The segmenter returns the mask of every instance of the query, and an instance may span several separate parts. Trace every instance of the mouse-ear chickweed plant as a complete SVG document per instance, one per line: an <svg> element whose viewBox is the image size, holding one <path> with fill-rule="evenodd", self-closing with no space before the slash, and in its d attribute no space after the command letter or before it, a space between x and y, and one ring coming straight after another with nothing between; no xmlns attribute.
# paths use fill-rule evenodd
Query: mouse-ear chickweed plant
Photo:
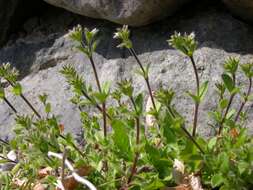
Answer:
<svg viewBox="0 0 253 190"><path fill-rule="evenodd" d="M200 81L199 79L197 66L193 56L194 53L197 48L197 43L195 39L195 35L196 34L192 33L189 35L186 34L182 35L179 33L174 33L176 34L172 35L170 40L168 40L169 45L178 50L188 57L189 57L190 60L192 64L195 76L196 82L196 92L197 93L193 94L189 92L188 93L192 98L195 103L195 107L193 123L193 129L192 136L196 136L198 117L199 107L200 103L204 96L207 90L208 86L208 82L203 83L203 84L200 88Z"/></svg>
<svg viewBox="0 0 253 190"><path fill-rule="evenodd" d="M154 109L156 110L156 106L155 102L151 88L149 80L149 66L148 66L145 68L138 57L133 45L132 41L130 39L130 32L127 25L125 25L121 28L117 29L117 33L116 31L113 37L114 39L118 39L122 42L116 47L123 48L124 48L128 49L129 53L134 57L140 68L140 75L142 75L146 83L148 89L149 95L151 98L152 104Z"/></svg>
<svg viewBox="0 0 253 190"><path fill-rule="evenodd" d="M109 83L101 84L98 73L97 65L93 58L97 46L98 29L89 30L78 26L72 30L68 36L75 42L77 49L86 55L92 67L96 85L88 84L84 76L71 65L64 65L60 72L65 77L73 92L73 96L70 101L79 108L80 115L83 131L81 142L76 140L71 134L64 131L64 125L52 112L50 103L47 99L49 95L43 94L38 98L45 110L38 111L23 93L27 89L23 89L18 81L18 72L8 64L0 65L0 74L1 82L7 82L8 90L12 89L13 94L24 101L31 110L33 114L24 114L12 99L6 96L6 85L0 84L0 98L10 109L15 115L16 125L14 129L15 136L12 140L0 139L0 189L19 189L24 190L51 189L80 190L84 189L113 190L166 190L179 189L188 190L217 189L226 190L237 189L248 190L253 188L253 145L252 136L248 134L245 125L247 117L247 104L252 98L252 91L253 63L242 64L237 58L228 58L224 64L224 72L215 86L217 93L217 108L209 111L212 123L206 122L205 127L210 125L215 132L212 136L203 138L197 131L199 112L199 107L208 91L208 81L201 83L193 53L197 50L197 43L193 34L188 35L176 33L168 40L170 45L188 57L193 67L196 83L196 93L187 92L193 99L195 106L193 125L188 125L183 115L178 111L174 100L176 93L173 89L161 87L152 92L149 79L149 66L143 65L133 47L128 27L124 26L115 33L114 37L120 40L119 47L128 49L130 53L136 60L147 87L150 99L145 103L145 93L137 93L133 83L129 78L117 82L112 90ZM238 72L242 72L248 82L245 88L238 85L236 80ZM241 101L236 109L235 98L241 96ZM11 159L9 152L15 153L15 160ZM153 117L149 124L146 117ZM187 131L193 127L192 133Z"/></svg>

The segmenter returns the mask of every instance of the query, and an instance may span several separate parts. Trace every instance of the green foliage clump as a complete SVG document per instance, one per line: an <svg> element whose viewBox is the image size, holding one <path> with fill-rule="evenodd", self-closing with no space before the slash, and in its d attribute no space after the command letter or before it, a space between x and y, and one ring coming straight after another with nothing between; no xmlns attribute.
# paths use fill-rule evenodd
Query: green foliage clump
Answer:
<svg viewBox="0 0 253 190"><path fill-rule="evenodd" d="M151 190L164 189L178 185L184 185L192 188L190 181L192 176L198 179L204 189L218 189L225 190L253 188L253 141L244 125L247 114L244 109L245 105L251 98L253 63L241 64L237 58L229 58L224 65L224 72L221 77L221 81L216 86L219 99L216 110L210 110L210 115L213 120L213 124L209 124L214 130L214 135L208 138L201 137L197 132L198 125L199 107L208 91L208 81L201 83L197 71L194 56L197 46L194 34L182 35L175 33L168 42L173 47L188 57L193 67L196 81L196 92L186 92L192 99L195 106L192 126L187 126L184 118L176 109L173 103L175 95L174 90L161 88L153 92L149 80L149 66L145 67L136 54L133 43L130 39L130 32L127 26L117 30L114 37L120 40L119 48L127 48L129 52L135 59L140 69L138 74L142 76L146 84L151 104L149 109L145 110L144 93L136 93L131 80L127 79L118 82L115 89L111 89L109 83L101 84L97 72L96 65L92 57L98 44L97 36L98 30L88 30L78 26L69 35L75 41L76 47L88 57L93 70L96 87L89 86L84 77L79 74L72 65L64 66L60 72L71 87L74 95L71 101L79 107L83 130L83 143L78 143L70 133L64 133L64 126L52 112L50 104L47 100L47 95L43 94L38 97L44 108L44 113L39 113L33 105L23 94L21 85L17 82L17 72L7 64L0 66L0 77L12 86L14 94L22 98L26 104L30 107L34 114L30 115L25 115L12 104L5 95L4 88L0 87L0 97L12 110L16 115L15 138L8 142L1 139L1 163L15 162L15 167L10 171L2 172L0 176L0 189L33 189L36 184L42 184L49 189L55 188L56 184L63 183L66 175L70 175L65 167L64 161L69 160L77 171L84 166L87 170L84 177L99 190ZM239 67L249 82L247 92L237 85L236 78ZM235 95L240 95L242 100L239 108L235 110L231 108ZM6 153L10 150L15 150L18 160L14 161L7 158ZM42 178L39 175L40 169L51 167L52 172ZM62 153L63 162L51 157L49 152ZM93 107L98 111L90 113L82 110L87 106ZM19 187L14 181L18 179L24 181ZM181 163L181 171L177 170L176 163ZM88 189L79 184L75 189ZM110 105L106 104L109 100L115 104ZM150 123L147 118L152 118Z"/></svg>

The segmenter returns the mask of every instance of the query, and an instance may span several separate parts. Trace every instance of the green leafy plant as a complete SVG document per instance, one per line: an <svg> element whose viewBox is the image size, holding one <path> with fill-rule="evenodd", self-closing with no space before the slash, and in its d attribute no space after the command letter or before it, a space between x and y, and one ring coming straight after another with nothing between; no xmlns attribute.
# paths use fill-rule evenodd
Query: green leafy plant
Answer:
<svg viewBox="0 0 253 190"><path fill-rule="evenodd" d="M251 98L253 63L243 64L236 58L228 58L224 64L224 72L221 76L220 82L216 84L218 104L216 110L209 110L213 123L208 123L216 133L212 136L204 138L197 134L199 108L208 90L208 81L201 84L198 76L194 53L197 48L197 43L193 34L187 35L176 33L168 40L170 45L188 57L192 64L196 82L196 93L187 92L193 99L195 105L192 134L188 131L192 126L187 126L185 119L176 109L174 99L176 92L170 88L166 89L162 87L152 92L149 80L149 64L147 67L142 63L133 47L128 27L124 26L115 33L113 37L120 40L119 48L126 48L135 59L140 69L138 73L142 76L146 84L151 101L151 109L145 110L144 93L136 93L132 81L128 79L120 80L112 90L109 83L101 84L96 66L93 58L98 42L97 38L98 30L89 30L78 25L69 35L75 43L77 48L89 59L96 82L96 88L87 83L82 74L77 72L73 65L64 65L60 72L65 77L73 92L72 103L78 106L84 131L83 136L83 142L78 143L71 134L65 132L63 123L52 113L51 106L47 99L49 95L43 94L38 97L44 108L43 113L39 113L28 98L24 96L22 87L18 81L18 72L10 67L10 64L3 64L0 68L0 77L8 83L14 95L20 97L30 108L33 114L25 114L12 102L6 97L4 88L0 87L0 97L10 108L15 113L16 125L14 130L15 136L10 142L0 138L0 163L11 163L15 166L9 171L0 172L0 189L35 189L35 185L43 185L43 188L54 189L55 187L69 189L80 189L95 188L101 190L145 190L196 189L219 189L223 190L240 189L253 189L253 142L244 125L246 117L245 105ZM239 67L248 81L246 92L237 85L236 78ZM231 108L236 95L241 96L241 102L237 110ZM10 160L7 154L11 149L17 153L17 160ZM94 108L93 112L87 112L85 108ZM42 176L44 170L49 172ZM147 121L151 120L151 126Z"/></svg>

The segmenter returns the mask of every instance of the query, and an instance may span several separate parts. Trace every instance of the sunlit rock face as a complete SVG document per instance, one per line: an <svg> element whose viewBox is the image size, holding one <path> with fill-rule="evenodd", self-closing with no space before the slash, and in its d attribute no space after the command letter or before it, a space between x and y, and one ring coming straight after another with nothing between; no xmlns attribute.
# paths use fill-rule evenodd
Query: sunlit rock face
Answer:
<svg viewBox="0 0 253 190"><path fill-rule="evenodd" d="M59 116L60 123L64 124L66 130L78 135L82 127L78 108L69 101L73 94L65 80L59 73L63 65L71 64L83 75L87 83L96 86L91 65L85 55L76 50L72 41L65 37L69 30L78 24L91 29L96 28L100 30L99 35L100 42L94 57L101 82L111 81L113 89L117 81L124 79L132 79L136 93L145 92L145 101L149 98L145 82L136 72L138 66L134 58L130 56L126 50L116 48L119 42L111 37L119 26L110 22L83 17L62 9L58 9L52 6L52 10L44 12L41 16L27 20L23 27L28 33L10 41L0 50L0 63L9 62L21 72L21 82L25 96L31 101L36 109L45 116L44 109L38 99L39 94L47 93L49 101L52 105L53 114ZM173 102L178 112L182 113L187 122L186 126L191 128L193 117L194 104L191 99L185 92L196 90L195 77L190 60L179 52L168 46L167 40L174 32L189 33L194 32L198 43L198 49L194 54L201 82L210 81L208 92L204 102L200 106L199 126L198 132L206 136L211 135L211 129L207 123L212 123L207 113L216 108L218 97L215 88L215 82L220 81L224 62L230 56L239 57L242 63L253 62L253 26L235 18L229 13L223 4L210 3L206 5L201 2L191 4L191 10L187 6L173 16L147 26L135 28L131 28L131 38L140 59L144 65L150 64L150 80L151 86L154 91L161 86L175 90L176 98ZM0 137L11 137L15 116L4 102L0 102ZM16 97L7 92L10 101L16 106L19 113L24 114L32 112L24 103L20 97ZM238 83L245 93L248 84L246 79L240 71L237 77ZM253 123L253 114L252 103L248 103L245 108L249 114L248 126ZM236 96L236 101L231 107L238 108L240 98ZM109 107L111 102L107 101ZM91 108L86 110L92 112Z"/></svg>
<svg viewBox="0 0 253 190"><path fill-rule="evenodd" d="M171 15L183 4L190 0L74 0L76 1L70 0L44 0L47 2L58 7L61 7L68 10L78 14L94 18L105 19L116 23L123 24L127 24L133 26L139 26L148 24L170 15Z"/></svg>

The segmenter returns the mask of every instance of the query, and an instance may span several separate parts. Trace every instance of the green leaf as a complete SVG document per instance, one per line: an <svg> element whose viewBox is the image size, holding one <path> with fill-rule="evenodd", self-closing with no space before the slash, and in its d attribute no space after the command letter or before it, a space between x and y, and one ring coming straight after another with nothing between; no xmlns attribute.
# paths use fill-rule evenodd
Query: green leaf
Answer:
<svg viewBox="0 0 253 190"><path fill-rule="evenodd" d="M232 117L233 117L233 116L236 112L236 110L235 109L231 109L228 113L226 117L226 119L228 119Z"/></svg>
<svg viewBox="0 0 253 190"><path fill-rule="evenodd" d="M206 81L201 85L200 89L199 93L200 91L199 98L201 102L204 98L208 90L208 83L210 82Z"/></svg>
<svg viewBox="0 0 253 190"><path fill-rule="evenodd" d="M105 102L108 96L108 94L106 94L102 92L103 93L97 92L95 92L91 94L93 95L91 96L95 97L98 102L103 103Z"/></svg>
<svg viewBox="0 0 253 190"><path fill-rule="evenodd" d="M222 110L226 108L228 105L228 100L226 99L222 99L221 101L220 99L219 105Z"/></svg>
<svg viewBox="0 0 253 190"><path fill-rule="evenodd" d="M147 79L148 77L149 71L151 64L149 63L144 69L144 78Z"/></svg>
<svg viewBox="0 0 253 190"><path fill-rule="evenodd" d="M250 164L246 162L242 161L240 163L239 161L238 167L239 173L242 174L248 169L250 169Z"/></svg>
<svg viewBox="0 0 253 190"><path fill-rule="evenodd" d="M211 184L213 188L216 187L220 186L224 181L224 179L221 174L215 174L211 179Z"/></svg>
<svg viewBox="0 0 253 190"><path fill-rule="evenodd" d="M15 86L13 88L13 93L18 96L21 95L22 91L22 85L21 87L20 83L19 83L15 84Z"/></svg>
<svg viewBox="0 0 253 190"><path fill-rule="evenodd" d="M215 146L217 142L217 137L213 137L208 143L208 145L207 145L209 150L212 150Z"/></svg>
<svg viewBox="0 0 253 190"><path fill-rule="evenodd" d="M161 157L159 150L151 145L147 142L145 145L145 149L148 155L149 159L153 164L156 163L157 160L160 159L160 155Z"/></svg>
<svg viewBox="0 0 253 190"><path fill-rule="evenodd" d="M111 84L111 83L112 82L108 81L104 83L103 82L102 89L103 93L108 94L110 90Z"/></svg>
<svg viewBox="0 0 253 190"><path fill-rule="evenodd" d="M113 140L116 146L119 150L123 157L128 157L126 158L132 157L131 149L130 145L130 141L128 135L127 127L126 124L119 120L114 120L112 123L112 127L114 132L113 136Z"/></svg>
<svg viewBox="0 0 253 190"><path fill-rule="evenodd" d="M45 111L46 113L50 113L51 111L51 104L49 103L47 103L45 107Z"/></svg>
<svg viewBox="0 0 253 190"><path fill-rule="evenodd" d="M234 87L234 82L232 78L227 74L222 74L222 78L226 88L227 88L230 93L232 93L233 90L235 86Z"/></svg>
<svg viewBox="0 0 253 190"><path fill-rule="evenodd" d="M39 99L43 104L47 104L46 103L48 96L47 94L42 94L44 95L39 95Z"/></svg>
<svg viewBox="0 0 253 190"><path fill-rule="evenodd" d="M138 115L140 115L143 111L143 94L141 93L137 95L134 100L136 104L137 108Z"/></svg>
<svg viewBox="0 0 253 190"><path fill-rule="evenodd" d="M143 190L154 190L163 188L165 186L162 181L158 178L154 180L152 180L152 182L150 184L145 187L144 185Z"/></svg>
<svg viewBox="0 0 253 190"><path fill-rule="evenodd" d="M222 114L220 112L216 111L212 111L210 112L209 113L210 118L211 116L218 124L222 119Z"/></svg>
<svg viewBox="0 0 253 190"><path fill-rule="evenodd" d="M227 153L226 152L222 152L222 153L218 155L218 159L221 164L220 165L220 171L224 173L225 175L229 170L229 165L230 165L229 161L229 157Z"/></svg>
<svg viewBox="0 0 253 190"><path fill-rule="evenodd" d="M168 144L175 143L177 142L176 134L174 132L170 127L169 125L164 125L163 128L163 133L166 138Z"/></svg>
<svg viewBox="0 0 253 190"><path fill-rule="evenodd" d="M189 92L186 92L193 100L195 103L199 103L200 102L200 98L197 96Z"/></svg>
<svg viewBox="0 0 253 190"><path fill-rule="evenodd" d="M143 76L141 77L145 78L145 73L143 73L143 71L139 68L137 69L136 69L135 73L138 75Z"/></svg>
<svg viewBox="0 0 253 190"><path fill-rule="evenodd" d="M43 138L40 142L40 147L39 145L41 152L46 153L48 153L49 147L49 143L44 141Z"/></svg>
<svg viewBox="0 0 253 190"><path fill-rule="evenodd" d="M224 65L224 69L228 72L232 74L235 74L238 68L238 66L240 62L240 60L236 58L232 57L230 57L225 61Z"/></svg>

